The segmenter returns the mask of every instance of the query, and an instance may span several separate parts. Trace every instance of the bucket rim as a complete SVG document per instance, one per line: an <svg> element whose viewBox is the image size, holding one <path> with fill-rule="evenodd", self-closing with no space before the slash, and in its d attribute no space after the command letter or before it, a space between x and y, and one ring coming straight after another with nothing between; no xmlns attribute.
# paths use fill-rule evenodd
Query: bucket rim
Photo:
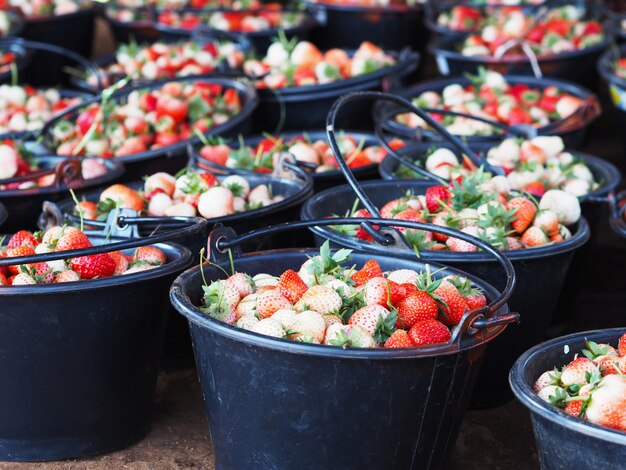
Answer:
<svg viewBox="0 0 626 470"><path fill-rule="evenodd" d="M421 14L424 10L424 6L418 2L411 6L407 5L370 6L356 5L343 5L335 4L322 0L316 1L308 0L304 0L304 4L322 8L330 11L337 12L354 13L356 12L368 14L380 14L387 16L412 14Z"/></svg>
<svg viewBox="0 0 626 470"><path fill-rule="evenodd" d="M597 72L611 85L613 85L622 89L626 89L626 80L619 77L614 73L612 65L617 59L626 55L626 43L620 45L618 49L608 48L604 54L599 59L597 65Z"/></svg>
<svg viewBox="0 0 626 470"><path fill-rule="evenodd" d="M610 442L619 445L626 446L626 432L614 430L591 423L569 415L559 408L549 405L538 397L524 378L524 372L529 363L538 355L544 352L545 348L553 348L566 345L567 343L600 336L604 337L615 334L617 339L626 332L624 326L619 328L601 329L575 333L553 339L539 344L526 351L516 360L509 374L509 384L515 396L530 412L550 421L555 422L568 429L582 434L586 436Z"/></svg>
<svg viewBox="0 0 626 470"><path fill-rule="evenodd" d="M72 282L53 284L46 284L19 286L0 286L0 300L4 295L19 296L26 296L49 295L71 292L80 292L103 288L116 287L153 280L177 273L189 266L193 258L190 250L186 247L174 242L166 242L149 245L162 249L168 255L174 255L176 258L162 266L152 269L126 275L119 275L101 279L83 280ZM90 240L98 240L105 237L90 235Z"/></svg>
<svg viewBox="0 0 626 470"><path fill-rule="evenodd" d="M513 261L547 258L576 250L587 242L590 237L590 228L586 219L582 215L575 225L576 229L570 238L556 244L536 247L522 250L503 251L506 257ZM368 242L344 235L328 227L316 227L309 228L313 233L340 245L348 248L375 253L382 253L389 252L389 248L379 245L374 242ZM464 253L459 252L422 250L420 254L424 256L424 260L434 260L444 263L496 262L488 254L480 252ZM310 220L318 217L313 214L312 208L317 205L319 200L326 198L330 195L336 196L337 191L348 191L357 197L348 183L319 192L304 203L301 212L301 220ZM407 189L425 189L438 183L432 182L412 180L373 180L361 183L361 187L365 190L371 188L398 187L404 185L412 187ZM393 251L395 256L404 257L415 257L414 251L404 250Z"/></svg>
<svg viewBox="0 0 626 470"><path fill-rule="evenodd" d="M286 339L272 337L252 332L217 320L201 312L197 306L193 304L186 293L186 287L192 280L201 282L200 264L188 269L177 277L170 290L170 301L177 311L190 322L202 328L206 328L229 339L241 342L247 345L282 352L318 357L325 357L337 359L406 360L453 355L483 346L503 332L508 325L499 325L485 331L483 338L478 340L478 333L473 342L465 341L461 347L443 352L435 351L442 345L433 345L409 348L352 348L344 349L329 345L301 343ZM235 262L266 256L278 256L282 254L295 253L305 256L315 256L320 250L313 248L302 248L298 249L281 249L247 253L240 257L236 258ZM445 266L448 270L466 277L481 288L489 298L499 292L488 283L459 269ZM356 250L352 253L367 256L374 256L378 259L385 258L393 261L393 256L368 253ZM437 262L427 262L432 266L445 267ZM509 310L506 303L498 311ZM204 270L216 268L212 266L205 266Z"/></svg>

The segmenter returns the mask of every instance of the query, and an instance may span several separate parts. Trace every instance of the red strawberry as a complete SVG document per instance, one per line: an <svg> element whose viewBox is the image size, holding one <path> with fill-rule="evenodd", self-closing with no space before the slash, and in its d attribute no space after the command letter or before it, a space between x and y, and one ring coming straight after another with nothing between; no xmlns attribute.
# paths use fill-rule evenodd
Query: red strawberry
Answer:
<svg viewBox="0 0 626 470"><path fill-rule="evenodd" d="M284 308L291 309L293 304L276 289L271 290L265 290L257 297L257 315L261 318L266 318L270 317L277 311Z"/></svg>
<svg viewBox="0 0 626 470"><path fill-rule="evenodd" d="M220 165L225 166L228 159L229 153L232 150L226 145L223 144L219 145L208 145L201 148L199 153L201 157L213 163Z"/></svg>
<svg viewBox="0 0 626 470"><path fill-rule="evenodd" d="M92 245L90 241L86 235L78 229L73 227L64 227L55 247L55 251L63 251L74 250L91 247Z"/></svg>
<svg viewBox="0 0 626 470"><path fill-rule="evenodd" d="M419 321L411 328L408 334L410 338L416 346L420 346L434 344L443 343L449 341L451 337L451 334L448 328L442 323L434 319L429 319L427 320Z"/></svg>
<svg viewBox="0 0 626 470"><path fill-rule="evenodd" d="M389 202L384 205L379 211L382 218L394 218L395 215L407 209L408 207L403 199L397 199Z"/></svg>
<svg viewBox="0 0 626 470"><path fill-rule="evenodd" d="M47 263L43 262L40 262L21 267L21 271L27 274L37 282L37 284L48 284L53 282L55 277L52 269Z"/></svg>
<svg viewBox="0 0 626 470"><path fill-rule="evenodd" d="M280 276L277 288L284 297L288 299L292 303L296 303L309 288L306 284L294 270L287 270Z"/></svg>
<svg viewBox="0 0 626 470"><path fill-rule="evenodd" d="M478 293L473 295L467 296L465 298L469 308L473 310L486 306L487 302L485 295L481 293Z"/></svg>
<svg viewBox="0 0 626 470"><path fill-rule="evenodd" d="M419 321L430 319L436 319L438 315L438 304L427 292L417 290L406 297L397 305L398 317L396 324L397 328L410 329Z"/></svg>
<svg viewBox="0 0 626 470"><path fill-rule="evenodd" d="M512 228L518 233L521 234L529 227L533 220L537 211L535 204L526 198L520 197L515 197L509 201L507 207L509 210L516 209L515 214L516 219L511 224Z"/></svg>
<svg viewBox="0 0 626 470"><path fill-rule="evenodd" d="M359 286L364 284L370 279L377 277L383 277L382 269L376 260L367 260L362 269L354 273L350 278Z"/></svg>
<svg viewBox="0 0 626 470"><path fill-rule="evenodd" d="M533 196L540 198L544 195L546 191L544 183L540 181L533 181L535 182L528 183L524 188L524 190Z"/></svg>
<svg viewBox="0 0 626 470"><path fill-rule="evenodd" d="M155 247L151 246L144 246L136 249L133 259L135 262L139 262L146 263L151 265L158 266L162 265L166 263L166 257L165 253L161 250Z"/></svg>
<svg viewBox="0 0 626 470"><path fill-rule="evenodd" d="M443 204L444 206L452 196L452 195L446 186L440 185L427 188L425 195L427 208L429 212L434 213L439 212Z"/></svg>
<svg viewBox="0 0 626 470"><path fill-rule="evenodd" d="M365 299L366 305L380 305L387 308L389 304L394 305L402 300L405 295L405 289L393 281L390 281L382 277L376 277L367 281L365 285Z"/></svg>
<svg viewBox="0 0 626 470"><path fill-rule="evenodd" d="M21 246L28 246L34 249L37 245L38 241L32 233L28 231L24 230L20 230L13 235L10 239L6 247L7 248L15 248Z"/></svg>
<svg viewBox="0 0 626 470"><path fill-rule="evenodd" d="M406 331L399 329L392 333L391 335L384 344L384 348L402 348L413 347L414 345L411 339Z"/></svg>
<svg viewBox="0 0 626 470"><path fill-rule="evenodd" d="M583 400L576 400L574 401L568 402L565 406L564 411L572 416L579 417L581 414L583 404Z"/></svg>
<svg viewBox="0 0 626 470"><path fill-rule="evenodd" d="M116 269L115 267L114 275L120 275L128 269L130 262L129 257L119 251L109 252L109 254L114 260L116 264Z"/></svg>
<svg viewBox="0 0 626 470"><path fill-rule="evenodd" d="M84 279L104 278L112 276L115 272L116 266L115 260L107 253L84 256L71 259L71 268L75 271Z"/></svg>
<svg viewBox="0 0 626 470"><path fill-rule="evenodd" d="M540 228L535 226L531 226L525 231L520 239L521 243L522 243L528 247L534 247L541 246L546 244L550 241L544 231Z"/></svg>
<svg viewBox="0 0 626 470"><path fill-rule="evenodd" d="M400 285L404 288L406 296L408 296L418 291L418 290L417 286L413 283L403 283Z"/></svg>
<svg viewBox="0 0 626 470"><path fill-rule="evenodd" d="M449 280L443 280L437 289L434 290L434 294L445 304L441 306L442 316L441 321L450 326L458 324L464 314L469 308L468 304L456 287Z"/></svg>
<svg viewBox="0 0 626 470"><path fill-rule="evenodd" d="M368 233L360 226L357 226L355 237L364 240L369 241L373 241L372 236ZM358 218L371 218L370 212L366 209L360 209L354 213L353 217ZM379 227L377 225L373 225L374 229Z"/></svg>
<svg viewBox="0 0 626 470"><path fill-rule="evenodd" d="M35 250L28 246L18 246L20 247L13 248L6 250L6 257L17 257L28 256L36 254ZM17 275L21 272L20 265L12 265L7 267L9 273L13 275Z"/></svg>

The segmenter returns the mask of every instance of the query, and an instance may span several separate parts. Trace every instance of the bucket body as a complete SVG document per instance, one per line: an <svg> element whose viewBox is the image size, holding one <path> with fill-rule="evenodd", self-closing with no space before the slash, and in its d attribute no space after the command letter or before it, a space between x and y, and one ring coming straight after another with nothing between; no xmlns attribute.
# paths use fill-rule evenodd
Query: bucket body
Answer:
<svg viewBox="0 0 626 470"><path fill-rule="evenodd" d="M5 384L0 390L0 461L34 461L66 459L124 448L142 438L148 431L153 395L158 374L168 309L166 292L174 277L192 261L189 251L177 244L155 245L167 253L168 264L161 268L123 277L64 284L1 288L0 337L3 347L0 368Z"/></svg>
<svg viewBox="0 0 626 470"><path fill-rule="evenodd" d="M589 229L586 221L581 219L571 239L557 245L506 253L516 270L516 287L508 303L512 310L520 314L521 319L519 325L506 331L490 345L482 367L470 407L483 408L498 406L512 398L507 379L510 367L523 351L543 340L551 319L575 250L584 244L589 238ZM421 252L422 259L436 261L460 269L486 281L497 289L503 289L505 280L493 261L486 255L481 253ZM303 206L302 219L307 220L327 217L333 214L344 214L353 207L356 195L347 184L315 195ZM404 196L409 189L416 194L423 194L428 186L436 184L422 181L370 181L361 185L372 202L379 208L391 200ZM391 254L408 259L415 259L414 251L393 249L340 234L328 227L314 227L317 246L329 239L332 246L365 250L379 254Z"/></svg>
<svg viewBox="0 0 626 470"><path fill-rule="evenodd" d="M388 350L344 350L330 346L308 345L258 335L216 321L196 310L202 295L202 282L199 267L182 274L173 285L170 297L177 310L188 319L216 458L216 468L274 468L278 469L329 468L355 469L370 468L401 468L412 469L441 468L449 458L487 342L501 331L501 327L447 355L419 355L418 348L390 354ZM252 274L266 272L275 275L300 265L317 252L305 250L278 250L247 255L235 260L236 271ZM383 269L420 268L421 263L381 256L377 258ZM360 265L371 258L369 254L353 253L351 261ZM210 279L222 277L215 268L207 267L204 274ZM494 289L474 279L493 299ZM262 406L279 400L281 406Z"/></svg>
<svg viewBox="0 0 626 470"><path fill-rule="evenodd" d="M541 373L566 364L573 360L575 355L585 348L585 339L599 343L616 344L620 336L626 332L623 328L578 333L554 339L534 347L522 355L515 364L510 374L510 385L518 400L530 410L539 459L542 470L553 470L567 468L579 468L585 470L597 468L622 468L626 459L626 434L589 423L569 415L562 410L544 402L532 391L532 386ZM570 350L565 353L566 345Z"/></svg>
<svg viewBox="0 0 626 470"><path fill-rule="evenodd" d="M95 18L95 12L93 8L78 10L74 13L43 18L27 19L22 36L26 40L51 44L70 50L86 58L91 57L93 41ZM68 66L75 66L74 62L65 57L43 51L35 51L33 59L25 71L24 82L36 86L52 86L67 82L68 76L62 69Z"/></svg>

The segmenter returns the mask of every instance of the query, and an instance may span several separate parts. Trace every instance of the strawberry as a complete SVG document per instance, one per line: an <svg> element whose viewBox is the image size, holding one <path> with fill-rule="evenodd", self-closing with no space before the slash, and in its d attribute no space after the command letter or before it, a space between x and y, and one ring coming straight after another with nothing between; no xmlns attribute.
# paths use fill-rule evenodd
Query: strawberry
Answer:
<svg viewBox="0 0 626 470"><path fill-rule="evenodd" d="M107 253L102 253L100 254L90 255L74 258L70 261L72 269L80 275L82 279L104 278L112 276L115 272L116 266L115 260Z"/></svg>
<svg viewBox="0 0 626 470"><path fill-rule="evenodd" d="M55 251L63 251L74 250L91 247L92 245L88 237L78 229L73 227L63 227L55 246Z"/></svg>
<svg viewBox="0 0 626 470"><path fill-rule="evenodd" d="M416 292L410 294L406 297L397 305L398 315L398 319L396 323L396 327L408 330L419 321L430 319L436 319L438 315L438 304L427 292L416 290Z"/></svg>
<svg viewBox="0 0 626 470"><path fill-rule="evenodd" d="M280 277L277 287L281 294L285 297L292 303L296 303L308 289L308 287L296 272L292 270L286 270Z"/></svg>
<svg viewBox="0 0 626 470"><path fill-rule="evenodd" d="M339 294L332 289L328 287L320 285L310 287L302 296L295 306L296 311L312 310L324 315L338 313L342 306L343 302Z"/></svg>
<svg viewBox="0 0 626 470"><path fill-rule="evenodd" d="M365 348L371 347L372 348L376 346L376 344L372 336L357 325L343 325L338 323L328 326L324 340L324 344L336 346L345 349L354 347Z"/></svg>
<svg viewBox="0 0 626 470"><path fill-rule="evenodd" d="M400 285L404 288L405 293L405 297L409 295L418 291L418 289L415 283L404 283Z"/></svg>
<svg viewBox="0 0 626 470"><path fill-rule="evenodd" d="M586 411L586 418L591 422L595 424L617 430L626 431L626 378L620 375L609 375L602 378L596 389L592 392L590 401Z"/></svg>
<svg viewBox="0 0 626 470"><path fill-rule="evenodd" d="M539 393L542 389L550 385L555 385L559 382L560 378L560 372L556 369L552 371L547 371L542 374L535 382L533 386L534 393Z"/></svg>
<svg viewBox="0 0 626 470"><path fill-rule="evenodd" d="M606 356L602 356L593 361L599 366L600 371L602 375L618 374L618 373L622 372L620 368L620 358L616 356Z"/></svg>
<svg viewBox="0 0 626 470"><path fill-rule="evenodd" d="M82 218L88 220L96 220L98 217L98 208L96 203L89 201L80 201L76 208L76 212L78 215L82 215Z"/></svg>
<svg viewBox="0 0 626 470"><path fill-rule="evenodd" d="M272 318L262 318L261 320L252 325L249 329L249 331L264 335L273 337L282 338L285 336L285 332L280 323Z"/></svg>
<svg viewBox="0 0 626 470"><path fill-rule="evenodd" d="M521 197L515 197L510 200L507 206L508 210L516 209L515 212L515 219L511 224L512 228L519 234L523 233L531 224L537 211L536 206L528 199Z"/></svg>
<svg viewBox="0 0 626 470"><path fill-rule="evenodd" d="M410 330L408 334L410 338L416 346L421 346L442 343L449 341L451 337L451 334L448 328L442 323L434 319L418 321Z"/></svg>
<svg viewBox="0 0 626 470"><path fill-rule="evenodd" d="M418 275L414 270L406 269L400 269L391 272L388 274L387 279L394 282L402 285L407 283L412 284L416 282Z"/></svg>
<svg viewBox="0 0 626 470"><path fill-rule="evenodd" d="M242 299L247 296L253 293L255 285L251 277L246 274L242 273L235 273L226 280L235 287L239 293L239 294Z"/></svg>
<svg viewBox="0 0 626 470"><path fill-rule="evenodd" d="M540 228L535 226L531 226L525 231L520 239L521 243L528 247L534 247L541 246L546 244L550 241L544 231Z"/></svg>
<svg viewBox="0 0 626 470"><path fill-rule="evenodd" d="M66 270L57 274L54 280L54 283L75 282L80 280L80 276L77 272L70 270Z"/></svg>
<svg viewBox="0 0 626 470"><path fill-rule="evenodd" d="M165 253L161 250L155 247L151 246L145 246L137 248L133 257L133 262L146 263L155 266L159 266L165 264L167 260Z"/></svg>
<svg viewBox="0 0 626 470"><path fill-rule="evenodd" d="M404 289L398 284L381 277L376 277L367 281L364 288L366 305L380 305L384 307L389 307L390 305L394 305L404 298L405 293Z"/></svg>
<svg viewBox="0 0 626 470"><path fill-rule="evenodd" d="M429 212L434 213L439 212L442 206L445 206L452 195L449 190L445 186L441 185L432 186L427 189L425 194L426 198L426 205Z"/></svg>
<svg viewBox="0 0 626 470"><path fill-rule="evenodd" d="M583 411L583 401L581 400L574 400L576 401L571 401L566 404L564 410L567 413L572 416L576 417L580 417Z"/></svg>
<svg viewBox="0 0 626 470"><path fill-rule="evenodd" d="M592 361L585 357L579 357L570 362L563 370L561 374L561 381L564 386L568 386L576 384L583 384L587 383L586 374L594 371L596 367Z"/></svg>
<svg viewBox="0 0 626 470"><path fill-rule="evenodd" d="M356 238L368 241L373 241L372 236L359 225L356 229L356 233L355 236ZM371 218L370 212L366 209L360 209L353 214L353 217L358 218ZM375 228L378 228L377 224L372 226Z"/></svg>
<svg viewBox="0 0 626 470"><path fill-rule="evenodd" d="M618 354L621 356L626 356L626 333L620 337L618 344Z"/></svg>
<svg viewBox="0 0 626 470"><path fill-rule="evenodd" d="M461 239L454 237L448 237L446 242L446 246L452 251L457 252L475 252L479 249L477 246L471 243ZM462 229L460 231L466 233L475 237L479 237L479 231L478 227L474 226L469 226Z"/></svg>
<svg viewBox="0 0 626 470"><path fill-rule="evenodd" d="M464 314L469 308L468 304L456 287L449 280L443 280L439 286L434 290L434 294L441 300L441 321L447 325L455 325L459 323Z"/></svg>
<svg viewBox="0 0 626 470"><path fill-rule="evenodd" d="M278 310L286 308L292 308L292 303L286 298L276 289L266 290L259 294L256 307L257 315L261 318L269 318Z"/></svg>
<svg viewBox="0 0 626 470"><path fill-rule="evenodd" d="M529 183L524 186L524 191L530 194L535 197L540 198L544 195L546 191L544 183L540 181L535 181L530 183Z"/></svg>
<svg viewBox="0 0 626 470"><path fill-rule="evenodd" d="M144 202L138 192L122 184L114 184L106 189L100 194L99 201L101 202L112 201L112 205L117 205L121 208L133 210L139 213L144 209Z"/></svg>
<svg viewBox="0 0 626 470"><path fill-rule="evenodd" d="M556 213L550 210L539 210L536 215L533 222L533 226L538 227L546 233L548 237L553 237L559 233L559 222L558 217Z"/></svg>
<svg viewBox="0 0 626 470"><path fill-rule="evenodd" d="M385 348L402 348L413 347L414 345L411 339L406 331L399 329L392 333L391 335L387 340L384 345Z"/></svg>
<svg viewBox="0 0 626 470"><path fill-rule="evenodd" d="M20 273L12 277L11 281L11 285L13 286L28 285L35 285L36 281L32 277L25 273Z"/></svg>
<svg viewBox="0 0 626 470"><path fill-rule="evenodd" d="M51 284L54 280L54 273L51 267L47 263L43 262L39 262L31 264L24 266L25 265L20 266L21 272L26 274L35 280L37 284Z"/></svg>
<svg viewBox="0 0 626 470"><path fill-rule="evenodd" d="M468 279L460 277L456 277L448 279L457 289L464 298L470 309L477 309L486 306L487 302L486 296L484 294L480 289L473 287L471 283Z"/></svg>
<svg viewBox="0 0 626 470"><path fill-rule="evenodd" d="M400 213L408 208L404 200L400 199L395 199L385 204L379 211L382 218L390 219L393 218L396 214Z"/></svg>
<svg viewBox="0 0 626 470"><path fill-rule="evenodd" d="M369 305L357 310L349 319L348 324L358 326L374 337L374 340L378 343L384 343L394 331L394 327L397 317L395 314L391 314L389 310L379 305Z"/></svg>
<svg viewBox="0 0 626 470"><path fill-rule="evenodd" d="M307 310L296 314L293 323L290 328L295 332L292 337L293 338L309 337L314 339L316 343L321 343L324 339L326 328L326 323L322 315L314 311Z"/></svg>
<svg viewBox="0 0 626 470"><path fill-rule="evenodd" d="M351 278L356 284L358 286L365 284L369 280L375 277L383 277L382 269L376 260L368 260L361 269L353 274Z"/></svg>
<svg viewBox="0 0 626 470"><path fill-rule="evenodd" d="M17 257L28 256L36 254L35 250L28 246L17 246L19 247L7 249L5 253L7 257ZM9 274L17 275L21 272L20 265L12 265L7 267Z"/></svg>
<svg viewBox="0 0 626 470"><path fill-rule="evenodd" d="M119 251L112 252L108 252L115 262L116 267L115 268L114 275L119 275L125 272L129 268L130 261L128 256Z"/></svg>
<svg viewBox="0 0 626 470"><path fill-rule="evenodd" d="M28 246L34 249L37 245L39 243L37 239L31 232L25 230L21 230L17 232L10 238L6 248L16 248L20 246Z"/></svg>

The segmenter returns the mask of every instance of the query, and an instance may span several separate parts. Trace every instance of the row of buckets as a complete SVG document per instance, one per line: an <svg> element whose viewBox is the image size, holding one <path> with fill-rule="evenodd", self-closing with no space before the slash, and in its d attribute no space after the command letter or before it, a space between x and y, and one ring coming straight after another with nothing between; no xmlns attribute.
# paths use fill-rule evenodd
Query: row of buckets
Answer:
<svg viewBox="0 0 626 470"><path fill-rule="evenodd" d="M3 287L0 315L1 370L5 385L0 390L0 460L57 460L122 449L142 438L148 432L151 407L167 325L182 318L171 314L170 302L187 319L218 468L441 468L447 464L466 408L494 407L511 399L509 381L519 399L531 409L543 467L558 468L575 464L580 455L563 451L560 441L581 434L601 448L612 444L614 452L600 452L594 463L618 467L624 460L626 437L618 432L599 429L541 405L530 388L539 372L569 360L584 337L615 341L624 329L574 335L537 346L515 361L527 348L542 342L574 253L590 238L589 226L583 217L569 240L557 245L504 254L461 232L453 235L476 243L483 251L471 254L424 252L418 260L413 253L390 245L352 244L327 229L333 223L347 223L345 219L329 220L328 216L351 206L355 196L378 205L409 188L422 195L431 183L420 181L357 182L336 146L335 118L343 102L360 98L357 93L337 101L327 121L327 135L349 185L321 192L312 198L312 177L287 162L284 166L301 176L308 198L302 209L303 221L266 226L295 218L282 212L282 220L269 220L270 214L260 214L257 227L246 219L237 229L242 236L215 220L170 217L166 223L124 212L110 217L100 232L91 235L95 248L0 260L0 266L57 259L155 244L167 253L168 263L160 268L127 276L69 284ZM263 336L226 325L201 312L202 275L209 280L222 279L234 252L234 270L252 275L261 272L277 275L300 265L317 250L297 248L272 249L241 254L257 240L276 240L283 235L296 246L299 239L306 240L307 228L312 230L318 246L327 239L336 247L354 247L353 261L359 265L374 257L384 270L405 268L420 270L427 264L441 266L444 274L463 273L487 293L489 304L483 318L474 313L466 316L449 344L403 350L345 350L327 346L302 344ZM603 198L611 203L613 228L626 235L623 211L612 194ZM194 261L199 247L207 244L212 263L186 270ZM60 203L51 212L58 224L71 219L71 205ZM394 220L393 225L439 231L443 228ZM149 226L164 223L166 229L154 231ZM380 93L375 97L399 100ZM563 343L570 345L570 352L564 353ZM385 220L369 220L384 226Z"/></svg>

